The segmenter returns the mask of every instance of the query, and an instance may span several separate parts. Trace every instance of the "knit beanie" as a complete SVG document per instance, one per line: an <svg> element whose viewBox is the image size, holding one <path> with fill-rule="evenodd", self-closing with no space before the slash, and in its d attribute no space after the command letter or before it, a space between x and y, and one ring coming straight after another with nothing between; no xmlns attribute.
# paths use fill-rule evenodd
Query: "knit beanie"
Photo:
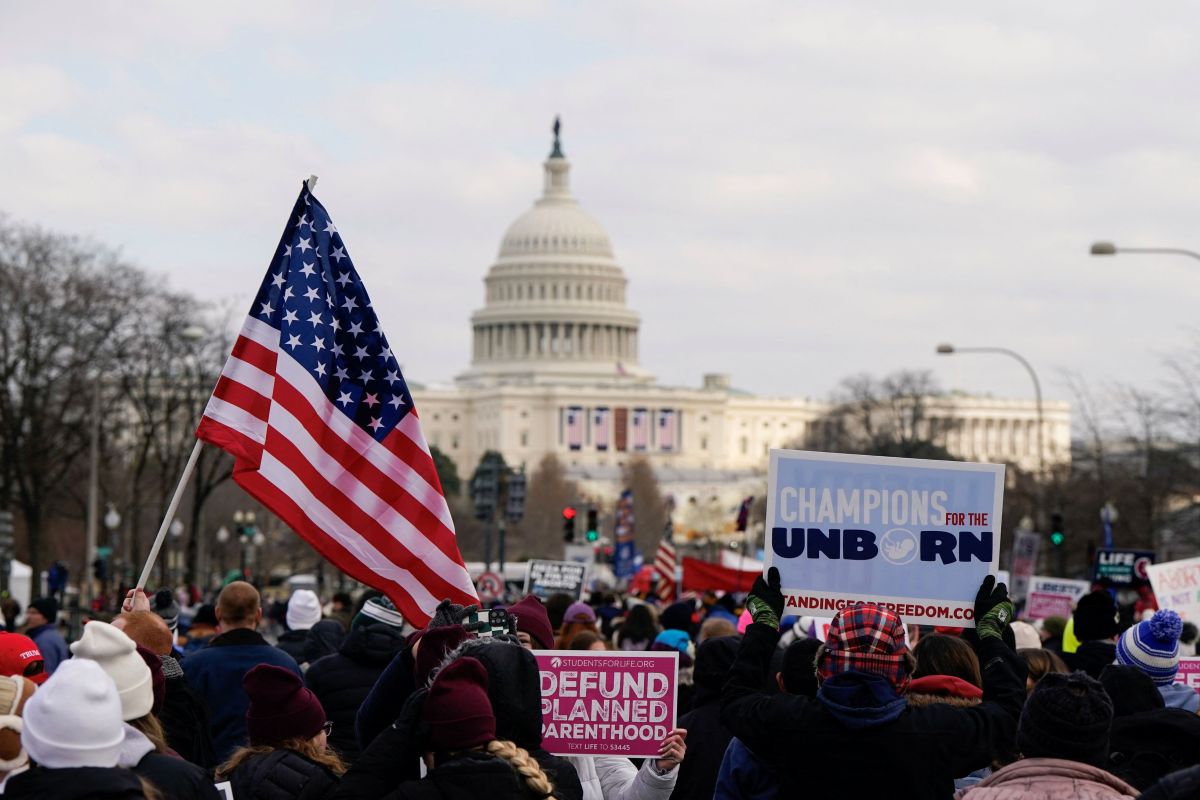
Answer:
<svg viewBox="0 0 1200 800"><path fill-rule="evenodd" d="M429 745L434 752L453 752L483 745L496 738L496 719L487 693L488 676L482 662L470 657L464 657L455 660L440 671L431 685L422 709L422 720L430 726Z"/></svg>
<svg viewBox="0 0 1200 800"><path fill-rule="evenodd" d="M405 620L390 599L381 595L368 600L352 621L351 628L355 629L371 622L380 622L398 628L403 628Z"/></svg>
<svg viewBox="0 0 1200 800"><path fill-rule="evenodd" d="M651 644L650 651L657 652L679 652L679 668L685 668L692 667L694 663L695 648L686 631L672 629L660 632Z"/></svg>
<svg viewBox="0 0 1200 800"><path fill-rule="evenodd" d="M824 646L817 659L817 673L821 680L848 671L854 671L882 676L890 681L897 691L903 691L909 680L910 671L904 625L897 614L878 605L859 603L839 612L830 623Z"/></svg>
<svg viewBox="0 0 1200 800"><path fill-rule="evenodd" d="M295 631L306 631L320 621L322 614L320 601L316 593L307 589L298 589L291 596L288 601L285 621L288 629Z"/></svg>
<svg viewBox="0 0 1200 800"><path fill-rule="evenodd" d="M59 606L57 600L52 597L41 597L33 600L29 603L29 607L38 611L50 624L54 624L57 619Z"/></svg>
<svg viewBox="0 0 1200 800"><path fill-rule="evenodd" d="M61 663L50 678L30 699L24 708L21 741L30 758L40 766L51 769L82 767L112 768L116 766L125 735L120 699L113 681L96 662L75 657Z"/></svg>
<svg viewBox="0 0 1200 800"><path fill-rule="evenodd" d="M516 618L518 631L527 633L535 643L542 649L554 649L554 631L546 608L538 598L533 595L529 595L508 608L508 613Z"/></svg>
<svg viewBox="0 0 1200 800"><path fill-rule="evenodd" d="M1070 674L1048 673L1039 680L1026 703L1018 725L1017 747L1025 758L1041 757L1065 759L1103 768L1108 758L1110 732L1113 716L1113 705L1102 684L1084 673L1078 671Z"/></svg>
<svg viewBox="0 0 1200 800"><path fill-rule="evenodd" d="M150 669L138 654L136 644L120 630L107 623L94 621L84 626L82 638L70 645L70 650L75 657L96 662L112 680L116 687L120 699L123 721L131 721L149 714L154 704L152 675Z"/></svg>
<svg viewBox="0 0 1200 800"><path fill-rule="evenodd" d="M1073 632L1080 642L1109 639L1119 632L1118 612L1115 602L1109 592L1098 590L1086 595L1079 600L1073 616Z"/></svg>
<svg viewBox="0 0 1200 800"><path fill-rule="evenodd" d="M21 744L22 721L21 715L26 704L37 688L30 679L14 675L15 676L0 676L0 771L10 772L27 763L28 758Z"/></svg>
<svg viewBox="0 0 1200 800"><path fill-rule="evenodd" d="M250 746L277 746L292 738L309 739L317 735L326 723L326 715L318 699L304 684L301 678L289 669L260 663L245 674L242 684L249 700L246 716L246 727Z"/></svg>
<svg viewBox="0 0 1200 800"><path fill-rule="evenodd" d="M180 608L170 588L163 588L156 592L151 603L152 610L161 617L173 635L177 630L180 612Z"/></svg>
<svg viewBox="0 0 1200 800"><path fill-rule="evenodd" d="M27 636L14 633L0 633L0 675L19 675L27 677L39 685L45 682L49 676L44 667L44 660L37 645Z"/></svg>
<svg viewBox="0 0 1200 800"><path fill-rule="evenodd" d="M1148 675L1135 667L1113 664L1104 667L1099 679L1113 704L1114 719L1165 707L1165 701L1161 693Z"/></svg>
<svg viewBox="0 0 1200 800"><path fill-rule="evenodd" d="M447 655L462 643L471 637L464 627L459 625L432 628L423 631L416 648L417 654L414 660L414 677L417 686L423 686L437 667L445 660Z"/></svg>
<svg viewBox="0 0 1200 800"><path fill-rule="evenodd" d="M215 607L211 604L206 604L200 605L192 619L192 626L206 626L214 628L219 624L215 612Z"/></svg>
<svg viewBox="0 0 1200 800"><path fill-rule="evenodd" d="M564 624L579 623L596 623L596 616L594 611L588 604L581 601L578 601L571 604L567 609L564 615Z"/></svg>
<svg viewBox="0 0 1200 800"><path fill-rule="evenodd" d="M1015 620L1010 623L1010 628L1013 632L1015 644L1015 649L1037 649L1042 647L1042 641L1036 629L1030 623L1023 621Z"/></svg>
<svg viewBox="0 0 1200 800"><path fill-rule="evenodd" d="M162 659L156 653L138 644L136 648L138 654L150 670L151 676L153 702L151 711L156 717L160 714L165 702L166 682Z"/></svg>
<svg viewBox="0 0 1200 800"><path fill-rule="evenodd" d="M1176 612L1169 610L1159 610L1151 618L1127 629L1118 640L1116 648L1116 663L1136 667L1147 674L1157 686L1172 684L1179 667L1179 638L1182 631L1182 620Z"/></svg>
<svg viewBox="0 0 1200 800"><path fill-rule="evenodd" d="M682 601L673 604L664 609L659 618L659 623L663 629L672 629L688 631L692 629L693 621L692 617L695 610L695 602L687 601Z"/></svg>

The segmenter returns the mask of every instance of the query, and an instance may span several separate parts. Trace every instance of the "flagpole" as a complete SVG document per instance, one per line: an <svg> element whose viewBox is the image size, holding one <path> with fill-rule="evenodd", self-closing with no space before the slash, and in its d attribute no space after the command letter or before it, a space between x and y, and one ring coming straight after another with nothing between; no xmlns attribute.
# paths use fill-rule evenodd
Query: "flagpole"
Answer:
<svg viewBox="0 0 1200 800"><path fill-rule="evenodd" d="M203 444L201 440L197 439L169 505L138 582L136 589L144 589L150 573L160 551L162 544L182 498L184 491L194 469Z"/></svg>

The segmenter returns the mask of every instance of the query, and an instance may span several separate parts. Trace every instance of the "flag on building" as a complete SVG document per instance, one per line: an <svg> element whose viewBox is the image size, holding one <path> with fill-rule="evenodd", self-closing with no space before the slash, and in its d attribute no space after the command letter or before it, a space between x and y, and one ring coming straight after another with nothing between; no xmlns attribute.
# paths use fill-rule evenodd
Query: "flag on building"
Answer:
<svg viewBox="0 0 1200 800"><path fill-rule="evenodd" d="M234 480L344 573L387 594L408 621L423 626L443 598L468 605L478 600L458 548L453 523L411 396L359 276L329 215L305 186L297 200L270 265L197 430L197 437L230 453L235 459Z"/></svg>
<svg viewBox="0 0 1200 800"><path fill-rule="evenodd" d="M585 418L583 409L579 407L570 407L564 410L564 421L566 442L570 450L580 450L583 446Z"/></svg>
<svg viewBox="0 0 1200 800"><path fill-rule="evenodd" d="M615 541L613 570L616 577L626 579L632 577L637 571L637 551L634 539L635 525L633 506L633 492L627 489L620 494L616 508L614 529Z"/></svg>
<svg viewBox="0 0 1200 800"><path fill-rule="evenodd" d="M660 450L665 451L675 450L677 446L678 413L674 410L659 410L657 414L657 443Z"/></svg>
<svg viewBox="0 0 1200 800"><path fill-rule="evenodd" d="M631 443L633 451L644 451L649 447L650 435L650 420L648 410L643 408L634 408L631 414Z"/></svg>
<svg viewBox="0 0 1200 800"><path fill-rule="evenodd" d="M605 451L610 447L611 431L611 410L607 408L597 408L592 412L593 420L593 440L596 450L601 451Z"/></svg>

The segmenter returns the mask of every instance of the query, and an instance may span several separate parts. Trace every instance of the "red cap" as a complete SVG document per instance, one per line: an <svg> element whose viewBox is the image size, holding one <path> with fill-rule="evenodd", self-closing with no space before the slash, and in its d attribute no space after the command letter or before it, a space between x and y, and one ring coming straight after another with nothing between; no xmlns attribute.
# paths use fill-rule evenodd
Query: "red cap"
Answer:
<svg viewBox="0 0 1200 800"><path fill-rule="evenodd" d="M32 639L22 634L0 632L0 674L24 676L39 685L45 682L49 676L44 667L44 659L39 649Z"/></svg>
<svg viewBox="0 0 1200 800"><path fill-rule="evenodd" d="M471 657L464 657L455 660L440 671L430 687L422 709L422 719L431 726L429 744L434 752L453 752L486 744L496 738L496 720L487 694L488 678L486 670L481 662Z"/></svg>

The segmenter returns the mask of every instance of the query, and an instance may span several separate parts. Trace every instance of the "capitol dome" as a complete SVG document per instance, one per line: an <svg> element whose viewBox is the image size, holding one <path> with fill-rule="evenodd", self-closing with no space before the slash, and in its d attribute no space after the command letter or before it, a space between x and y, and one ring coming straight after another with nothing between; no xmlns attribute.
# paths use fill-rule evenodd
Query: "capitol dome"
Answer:
<svg viewBox="0 0 1200 800"><path fill-rule="evenodd" d="M553 149L544 164L544 192L531 208L511 224L501 240L498 256L485 277L485 306L472 314L473 341L471 369L459 380L468 383L647 383L653 379L638 367L639 316L625 305L627 279L615 260L610 239L601 224L582 209L570 191L570 163L563 153L556 119Z"/></svg>

